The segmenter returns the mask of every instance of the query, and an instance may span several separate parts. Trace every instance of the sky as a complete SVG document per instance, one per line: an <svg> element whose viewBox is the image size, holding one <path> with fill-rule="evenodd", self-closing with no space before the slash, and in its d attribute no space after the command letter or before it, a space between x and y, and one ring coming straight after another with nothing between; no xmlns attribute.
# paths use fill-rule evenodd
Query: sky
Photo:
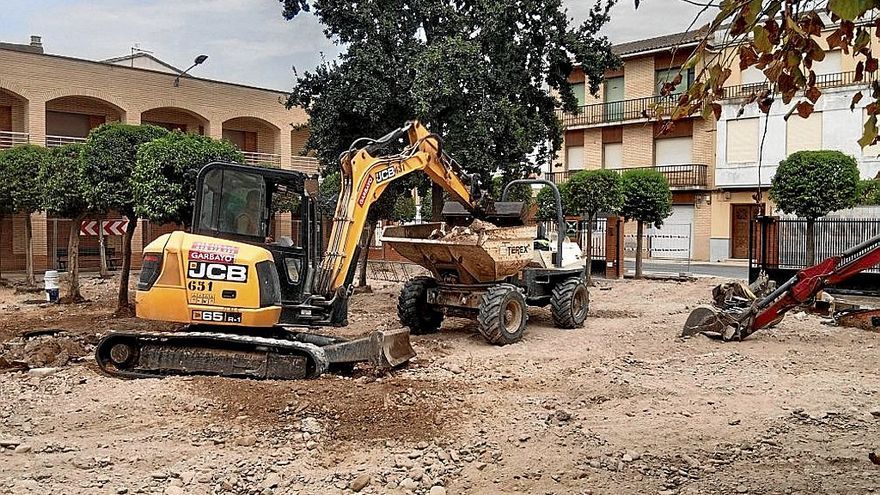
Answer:
<svg viewBox="0 0 880 495"><path fill-rule="evenodd" d="M291 22L281 17L281 4L275 0L2 0L3 7L0 11L0 42L28 43L30 35L41 35L47 53L98 60L130 54L133 46L152 51L154 56L181 69L189 67L197 54L208 54L208 60L191 72L196 76L281 90L291 89L294 79L293 67L300 73L313 68L323 59L334 59L341 49L326 38L316 18L310 13L301 14ZM634 9L633 0L621 0L612 10L612 19L605 32L612 42L617 43L677 32L686 29L700 9L676 0L642 0L638 10ZM593 0L565 0L569 15L577 21L582 21L592 4ZM709 22L708 13L698 25Z"/></svg>

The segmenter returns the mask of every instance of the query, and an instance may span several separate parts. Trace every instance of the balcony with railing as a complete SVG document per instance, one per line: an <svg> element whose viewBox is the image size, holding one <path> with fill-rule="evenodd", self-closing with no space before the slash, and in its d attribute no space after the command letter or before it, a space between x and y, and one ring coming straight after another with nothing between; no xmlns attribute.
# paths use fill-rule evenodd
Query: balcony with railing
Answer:
<svg viewBox="0 0 880 495"><path fill-rule="evenodd" d="M708 166L701 164L675 164L673 165L662 165L616 169L613 170L618 173L622 173L628 170L656 170L663 174L666 178L671 190L698 190L708 188ZM546 179L559 185L581 170L571 170L567 171L545 173L545 179Z"/></svg>
<svg viewBox="0 0 880 495"><path fill-rule="evenodd" d="M841 87L862 85L866 86L870 84L880 76L876 73L863 72L862 77L857 79L855 70L848 72L844 72L824 74L816 76L816 87L823 89ZM769 88L769 82L764 82L724 87L723 99L730 99L747 98L756 95Z"/></svg>
<svg viewBox="0 0 880 495"><path fill-rule="evenodd" d="M58 147L68 144L81 143L85 142L87 138L83 137L68 136L54 135L47 135L45 139L45 143L47 148L51 148Z"/></svg>
<svg viewBox="0 0 880 495"><path fill-rule="evenodd" d="M680 95L676 94L664 96L654 96L593 104L581 106L575 114L559 112L557 114L565 127L582 126L588 126L639 120L645 120L662 116L668 116L677 105Z"/></svg>
<svg viewBox="0 0 880 495"><path fill-rule="evenodd" d="M242 151L244 158L246 164L258 166L281 167L281 157L279 154Z"/></svg>
<svg viewBox="0 0 880 495"><path fill-rule="evenodd" d="M295 155L291 155L291 169L303 172L309 174L318 174L319 166L317 158L309 156Z"/></svg>
<svg viewBox="0 0 880 495"><path fill-rule="evenodd" d="M30 142L28 133L8 131L0 131L0 149L10 148L14 146L27 144Z"/></svg>
<svg viewBox="0 0 880 495"><path fill-rule="evenodd" d="M583 127L629 121L647 120L663 116L669 116L677 105L680 94L663 96L654 96L610 102L599 103L581 106L576 113L566 113L559 110L557 114L562 121L564 127ZM855 71L816 75L816 86L821 89L861 85L867 86L875 80L880 79L880 74L864 71L859 79ZM725 87L721 99L747 98L768 88L767 82Z"/></svg>

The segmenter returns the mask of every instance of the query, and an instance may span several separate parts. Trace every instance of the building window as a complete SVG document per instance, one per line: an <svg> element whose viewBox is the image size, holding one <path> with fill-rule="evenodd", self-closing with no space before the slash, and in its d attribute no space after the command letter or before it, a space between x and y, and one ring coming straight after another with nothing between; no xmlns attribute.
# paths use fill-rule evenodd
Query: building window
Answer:
<svg viewBox="0 0 880 495"><path fill-rule="evenodd" d="M51 111L46 111L46 135L83 138L87 137L91 129L94 127L93 121L100 116L92 116L85 114Z"/></svg>
<svg viewBox="0 0 880 495"><path fill-rule="evenodd" d="M673 82L681 70L680 68L672 68L668 69L658 70L655 73L655 82L656 94L661 94L664 84ZM686 72L682 73L682 80L675 88L671 94L680 94L686 92L689 87L693 84L694 78L694 73L693 69L688 69Z"/></svg>
<svg viewBox="0 0 880 495"><path fill-rule="evenodd" d="M225 139L231 142L238 147L241 151L250 152L257 152L257 133L249 131L241 131L237 130L223 129L222 134L223 139Z"/></svg>
<svg viewBox="0 0 880 495"><path fill-rule="evenodd" d="M619 169L623 168L623 147L622 143L605 143L603 146L603 168L608 169Z"/></svg>
<svg viewBox="0 0 880 495"><path fill-rule="evenodd" d="M825 57L822 61L814 62L812 68L816 75L818 83L829 82L840 79L842 70L841 50L833 50L831 51L825 52Z"/></svg>
<svg viewBox="0 0 880 495"><path fill-rule="evenodd" d="M655 165L691 164L693 160L693 140L692 136L686 136L684 137L679 137L655 139L654 144Z"/></svg>
<svg viewBox="0 0 880 495"><path fill-rule="evenodd" d="M572 90L577 101L579 107L586 105L585 83L581 82L583 83L578 83L572 84Z"/></svg>
<svg viewBox="0 0 880 495"><path fill-rule="evenodd" d="M580 170L584 169L584 159L583 146L571 146L566 148L566 166L567 170Z"/></svg>
<svg viewBox="0 0 880 495"><path fill-rule="evenodd" d="M798 151L811 150L820 150L822 147L822 112L814 112L809 118L803 119L796 115L792 115L787 121L786 138L786 153L789 155Z"/></svg>
<svg viewBox="0 0 880 495"><path fill-rule="evenodd" d="M728 164L737 163L757 163L759 142L758 136L759 122L759 118L749 118L736 120L727 121L726 150L726 160Z"/></svg>
<svg viewBox="0 0 880 495"><path fill-rule="evenodd" d="M762 70L754 66L752 66L741 72L741 85L756 85L765 83L767 79Z"/></svg>

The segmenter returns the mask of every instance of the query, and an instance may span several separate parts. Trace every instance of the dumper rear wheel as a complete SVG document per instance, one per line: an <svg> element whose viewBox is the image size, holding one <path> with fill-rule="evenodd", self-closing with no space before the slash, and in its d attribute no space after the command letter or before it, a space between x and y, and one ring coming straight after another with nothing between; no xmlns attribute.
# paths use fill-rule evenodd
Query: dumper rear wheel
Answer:
<svg viewBox="0 0 880 495"><path fill-rule="evenodd" d="M437 332L440 328L445 315L427 303L427 293L429 289L437 287L437 281L430 277L416 277L407 281L399 296L397 308L400 322L405 326L409 327L412 334L420 335Z"/></svg>
<svg viewBox="0 0 880 495"><path fill-rule="evenodd" d="M521 339L524 332L528 316L525 298L515 286L508 284L500 284L491 287L482 297L477 318L479 331L487 342L498 345L504 345L516 342Z"/></svg>
<svg viewBox="0 0 880 495"><path fill-rule="evenodd" d="M552 293L551 302L551 313L554 324L557 328L570 329L581 327L586 319L589 309L589 294L588 289L582 280L576 276L564 280L556 285Z"/></svg>

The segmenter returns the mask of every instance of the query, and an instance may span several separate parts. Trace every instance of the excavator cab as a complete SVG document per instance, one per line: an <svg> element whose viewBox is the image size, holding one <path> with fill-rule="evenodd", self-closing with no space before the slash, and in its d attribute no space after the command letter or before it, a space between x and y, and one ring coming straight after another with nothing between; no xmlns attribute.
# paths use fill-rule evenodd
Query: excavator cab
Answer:
<svg viewBox="0 0 880 495"><path fill-rule="evenodd" d="M316 180L300 172L264 168L219 162L207 165L200 172L197 180L192 232L196 234L261 246L271 253L278 276L281 302L282 307L302 304L310 294L309 288L321 253L319 229L315 203ZM291 231L281 232L275 230L275 214L289 211L291 215ZM297 312L289 312L281 317L282 322L296 323Z"/></svg>

